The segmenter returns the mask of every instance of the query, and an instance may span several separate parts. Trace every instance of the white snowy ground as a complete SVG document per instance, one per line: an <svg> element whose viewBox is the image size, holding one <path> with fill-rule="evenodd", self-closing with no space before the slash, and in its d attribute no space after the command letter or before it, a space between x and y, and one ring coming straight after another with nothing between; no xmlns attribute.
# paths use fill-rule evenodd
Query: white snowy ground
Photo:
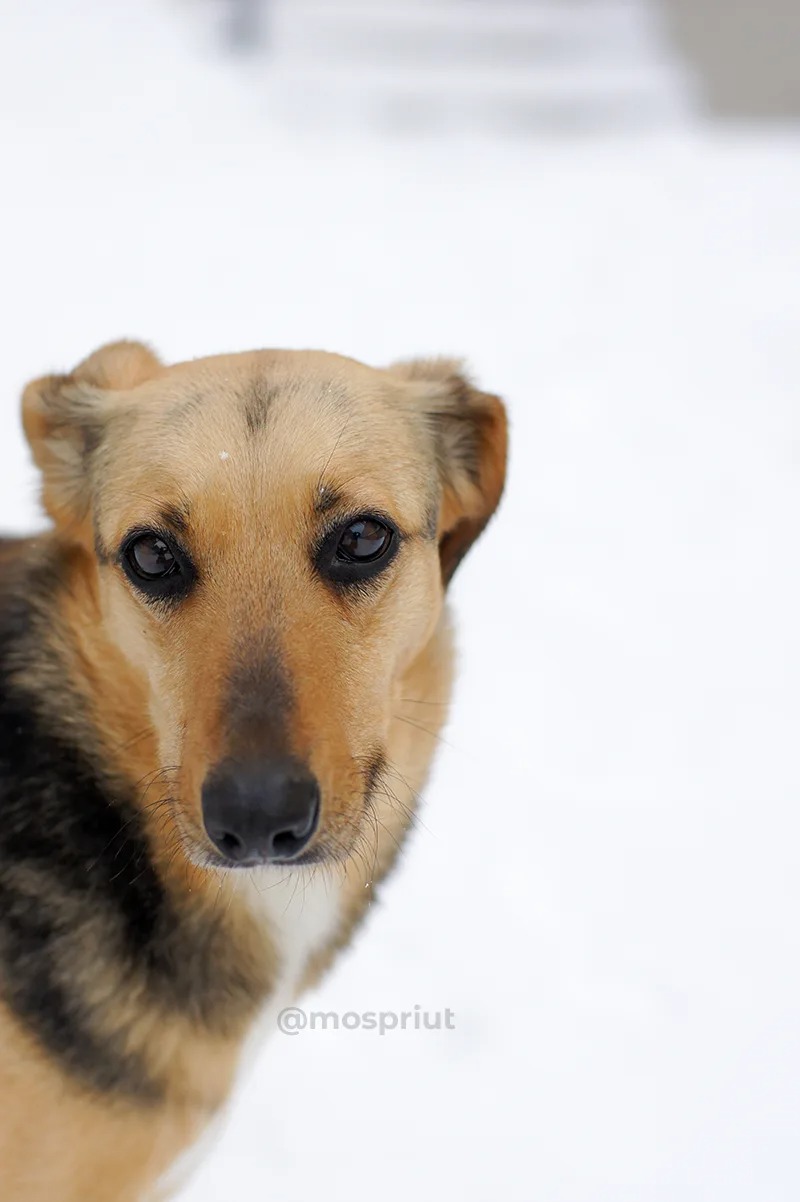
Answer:
<svg viewBox="0 0 800 1202"><path fill-rule="evenodd" d="M798 521L800 514L800 137L697 132L656 140L490 145L297 144L271 129L249 81L186 42L185 16L155 2L16 5L4 0L0 10L0 114L3 154L0 518L7 529L34 523L33 483L17 424L17 392L27 376L68 366L105 338L145 336L170 358L257 345L324 346L377 362L414 352L466 352L482 382L507 396L513 420L513 464L503 513L454 586L463 650L458 699L418 832L363 936L307 1005L341 1010L452 1008L454 1033L275 1035L238 1095L225 1136L182 1198L187 1202L363 1202L494 1202L797 1202L800 1099L800 675Z"/></svg>

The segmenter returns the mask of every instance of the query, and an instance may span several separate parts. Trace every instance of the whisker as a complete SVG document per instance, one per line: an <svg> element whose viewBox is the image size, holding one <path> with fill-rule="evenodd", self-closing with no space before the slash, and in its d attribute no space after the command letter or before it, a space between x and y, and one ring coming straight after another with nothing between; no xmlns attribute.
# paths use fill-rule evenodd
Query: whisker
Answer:
<svg viewBox="0 0 800 1202"><path fill-rule="evenodd" d="M346 430L353 416L354 410L351 409L337 437L333 447L320 473L317 485L317 490L319 490L323 484L325 475Z"/></svg>
<svg viewBox="0 0 800 1202"><path fill-rule="evenodd" d="M415 728L454 750L459 750L455 745L438 733L419 723L410 718L394 713L393 718Z"/></svg>

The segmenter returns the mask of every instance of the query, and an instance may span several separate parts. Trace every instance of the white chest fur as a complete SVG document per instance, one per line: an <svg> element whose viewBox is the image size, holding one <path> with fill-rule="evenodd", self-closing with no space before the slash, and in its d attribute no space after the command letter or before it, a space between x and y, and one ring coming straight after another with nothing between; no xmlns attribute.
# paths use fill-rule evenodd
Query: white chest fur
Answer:
<svg viewBox="0 0 800 1202"><path fill-rule="evenodd" d="M342 887L337 877L317 866L287 869L269 868L250 874L243 884L248 903L257 919L264 922L278 958L276 986L258 1023L256 1039L264 1039L274 1032L278 1014L295 996L310 957L320 950L336 932L340 922Z"/></svg>
<svg viewBox="0 0 800 1202"><path fill-rule="evenodd" d="M309 959L335 934L340 920L342 887L340 882L328 872L312 866L285 870L270 868L243 875L238 889L257 919L264 924L266 933L274 945L278 959L276 985L244 1046L240 1059L240 1073L246 1073L253 1064L257 1048L277 1030L277 1020L281 1010L293 1001ZM178 1159L161 1181L153 1197L153 1202L170 1197L178 1186L184 1184L219 1135L226 1116L224 1110L209 1126L199 1141Z"/></svg>

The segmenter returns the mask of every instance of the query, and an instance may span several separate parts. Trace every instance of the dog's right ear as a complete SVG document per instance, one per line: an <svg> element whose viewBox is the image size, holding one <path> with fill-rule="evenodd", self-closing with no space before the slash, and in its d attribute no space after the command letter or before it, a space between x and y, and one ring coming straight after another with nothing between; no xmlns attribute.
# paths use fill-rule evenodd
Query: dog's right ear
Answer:
<svg viewBox="0 0 800 1202"><path fill-rule="evenodd" d="M91 464L94 453L100 445L107 421L122 407L119 392L133 388L161 372L161 363L150 350L140 343L123 341L104 346L79 364L70 374L46 376L31 382L24 390L22 402L23 426L36 463L42 474L42 499L45 508L57 523L69 525L81 522L88 513L91 497Z"/></svg>

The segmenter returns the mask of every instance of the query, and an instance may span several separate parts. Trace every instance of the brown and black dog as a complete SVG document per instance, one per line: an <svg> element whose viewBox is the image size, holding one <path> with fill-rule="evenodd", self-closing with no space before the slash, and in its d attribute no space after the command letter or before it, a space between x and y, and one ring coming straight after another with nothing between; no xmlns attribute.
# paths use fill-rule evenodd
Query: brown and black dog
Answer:
<svg viewBox="0 0 800 1202"><path fill-rule="evenodd" d="M3 1202L132 1202L166 1195L168 1170L227 1099L247 1036L313 980L348 938L404 838L451 690L451 647L443 594L450 576L497 506L505 474L506 422L501 401L474 388L451 360L409 362L381 371L326 352L259 351L164 366L142 345L123 342L99 350L68 375L37 379L23 394L24 427L40 471L52 530L36 538L0 542L0 1196Z"/></svg>

